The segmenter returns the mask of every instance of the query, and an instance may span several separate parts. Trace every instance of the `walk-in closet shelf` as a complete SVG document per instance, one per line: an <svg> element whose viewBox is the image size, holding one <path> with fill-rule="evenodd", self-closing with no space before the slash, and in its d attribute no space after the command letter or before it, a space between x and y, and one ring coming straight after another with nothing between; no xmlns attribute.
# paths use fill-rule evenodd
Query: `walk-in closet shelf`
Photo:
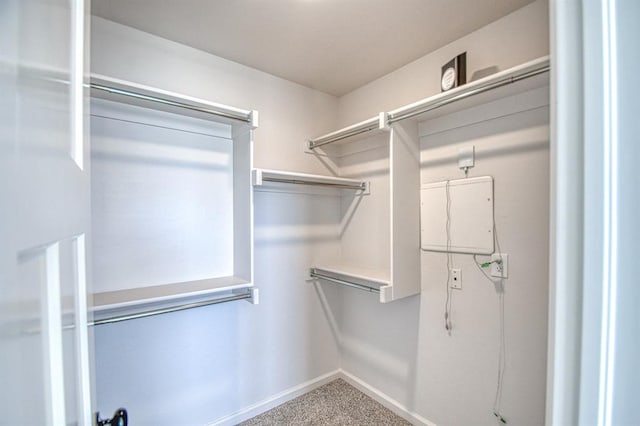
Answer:
<svg viewBox="0 0 640 426"><path fill-rule="evenodd" d="M279 185L286 184L316 186L333 189L340 191L344 190L349 191L356 191L361 194L369 192L369 183L363 180L351 179L329 176L276 170L262 169L255 168L252 172L252 181L254 186L258 187L273 184Z"/></svg>
<svg viewBox="0 0 640 426"><path fill-rule="evenodd" d="M420 121L425 121L438 116L450 114L479 105L549 85L549 78L550 62L549 57L545 56L491 75L458 87L449 91L438 94L388 112L388 123L391 124L409 119Z"/></svg>
<svg viewBox="0 0 640 426"><path fill-rule="evenodd" d="M237 126L241 122L247 123L253 130L259 126L259 113L254 110L246 110L217 103L140 84L102 75L92 74L90 81L91 93L91 98L98 98L150 108L169 112L173 112L181 115L212 120Z"/></svg>
<svg viewBox="0 0 640 426"><path fill-rule="evenodd" d="M309 270L309 279L317 278L336 283L354 287L359 289L376 293L385 292L389 291L391 283L388 269L358 268L358 267L339 265L333 265L331 266L318 266L314 267ZM383 294L383 299L389 299L391 294Z"/></svg>
<svg viewBox="0 0 640 426"><path fill-rule="evenodd" d="M308 279L340 284L380 294L380 301L384 303L420 293L420 202L419 198L420 174L419 126L426 126L429 120L544 87L549 85L549 57L543 57L475 81L447 92L436 95L313 139L306 143L307 152L323 157L323 161L333 161L332 167L342 176L352 179L370 179L375 189L369 198L360 200L344 200L343 205L343 228L341 232L341 252L335 257L341 260L333 265L312 265L308 273Z"/></svg>
<svg viewBox="0 0 640 426"><path fill-rule="evenodd" d="M369 180L372 188L370 196L359 198L343 198L341 209L340 249L335 255L336 263L312 264L307 274L309 279L338 284L378 294L380 302L384 303L420 293L419 233L413 231L419 228L419 154L415 139L407 139L402 129L389 128L386 124L387 116L383 113L374 118L311 140L308 147L315 155L322 156L323 162L332 162L331 166L341 177Z"/></svg>
<svg viewBox="0 0 640 426"><path fill-rule="evenodd" d="M307 149L311 150L340 141L350 142L371 136L373 134L388 130L387 123L387 116L384 112L379 114L371 118L335 131L309 140L306 145Z"/></svg>
<svg viewBox="0 0 640 426"><path fill-rule="evenodd" d="M93 263L92 304L96 324L144 316L241 299L257 302L257 289L253 288L253 201L251 175L253 132L258 124L258 113L104 76L91 76L92 195Z"/></svg>

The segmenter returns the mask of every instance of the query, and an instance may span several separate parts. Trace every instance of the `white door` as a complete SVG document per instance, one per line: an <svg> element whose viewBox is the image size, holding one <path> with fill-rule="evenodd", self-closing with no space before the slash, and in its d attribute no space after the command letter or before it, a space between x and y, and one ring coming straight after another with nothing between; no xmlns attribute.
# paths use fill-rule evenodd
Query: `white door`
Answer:
<svg viewBox="0 0 640 426"><path fill-rule="evenodd" d="M0 384L0 425L90 425L92 419L87 330L86 253L89 224L89 181L87 144L85 134L86 91L83 84L85 76L85 28L86 17L85 0L0 0Z"/></svg>

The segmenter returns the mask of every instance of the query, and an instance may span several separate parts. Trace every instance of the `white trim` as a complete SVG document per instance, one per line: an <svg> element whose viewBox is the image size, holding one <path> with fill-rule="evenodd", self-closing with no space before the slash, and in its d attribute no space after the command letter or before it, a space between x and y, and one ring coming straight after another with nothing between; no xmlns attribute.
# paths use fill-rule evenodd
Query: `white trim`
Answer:
<svg viewBox="0 0 640 426"><path fill-rule="evenodd" d="M76 270L75 308L76 340L76 354L78 362L77 390L78 416L78 425L83 426L91 426L93 423L92 415L91 392L89 359L90 357L87 325L88 321L87 291L86 274L86 242L85 233L74 239Z"/></svg>
<svg viewBox="0 0 640 426"><path fill-rule="evenodd" d="M207 426L227 426L235 425L265 412L288 401L298 397L336 379L341 377L339 369L335 371L325 374L296 386L290 388L226 416L222 417L207 424Z"/></svg>
<svg viewBox="0 0 640 426"><path fill-rule="evenodd" d="M600 365L598 413L598 425L612 425L612 411L615 345L615 333L616 329L615 314L617 286L617 226L616 222L617 214L617 146L618 141L617 126L617 73L615 7L615 0L602 1L603 31L603 48L604 112L603 116L604 126L604 207L603 240L604 256L603 263L601 351L600 360Z"/></svg>
<svg viewBox="0 0 640 426"><path fill-rule="evenodd" d="M591 35L583 31L584 17L583 2L556 1L550 4L551 93L550 110L551 132L550 157L550 232L549 255L549 318L547 374L546 425L570 425L579 424L581 371L581 342L583 298L583 264L585 209L584 187L585 151L585 134L584 107L589 102L585 97L585 65L591 59L583 55L583 41Z"/></svg>
<svg viewBox="0 0 640 426"><path fill-rule="evenodd" d="M71 106L70 110L71 120L71 157L80 169L84 171L84 105L85 97L84 91L85 37L84 21L85 17L84 0L75 0L72 4L72 31L71 52L72 58L70 66L71 96Z"/></svg>
<svg viewBox="0 0 640 426"><path fill-rule="evenodd" d="M44 334L43 357L45 362L44 369L46 387L45 396L47 415L47 424L53 426L62 426L66 425L64 375L63 368L62 315L60 295L61 295L60 268L60 256L59 241L45 248L46 279L42 281L41 298L44 302L42 318L44 325L43 330Z"/></svg>
<svg viewBox="0 0 640 426"><path fill-rule="evenodd" d="M348 383L393 412L411 423L415 425L432 426L437 426L436 424L421 416L387 395L353 375L343 370L340 370L340 376Z"/></svg>
<svg viewBox="0 0 640 426"><path fill-rule="evenodd" d="M356 376L341 369L325 374L296 386L287 389L268 398L246 407L233 413L208 423L207 426L228 426L235 425L272 409L334 380L341 378L354 387L396 414L414 425L429 426L437 426L436 424L426 419L374 387L368 384Z"/></svg>

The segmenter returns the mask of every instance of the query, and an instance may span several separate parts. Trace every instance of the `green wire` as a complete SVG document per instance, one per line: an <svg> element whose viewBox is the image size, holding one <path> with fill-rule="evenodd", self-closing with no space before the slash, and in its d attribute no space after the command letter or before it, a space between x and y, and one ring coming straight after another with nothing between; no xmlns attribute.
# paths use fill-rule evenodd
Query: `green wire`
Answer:
<svg viewBox="0 0 640 426"><path fill-rule="evenodd" d="M504 424L508 424L507 423L506 419L499 414L495 412L494 411L494 416L499 419L500 422Z"/></svg>

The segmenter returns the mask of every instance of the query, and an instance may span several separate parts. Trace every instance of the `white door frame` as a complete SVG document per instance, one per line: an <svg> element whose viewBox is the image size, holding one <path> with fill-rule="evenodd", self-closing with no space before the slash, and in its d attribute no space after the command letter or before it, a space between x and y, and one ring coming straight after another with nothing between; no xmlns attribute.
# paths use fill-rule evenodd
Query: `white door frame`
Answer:
<svg viewBox="0 0 640 426"><path fill-rule="evenodd" d="M637 44L640 36L636 22L640 15L640 5L634 0L552 0L550 4L551 22L552 98L550 285L549 313L550 317L546 424L551 425L589 425L638 424L640 417L633 406L639 390L637 361L640 357L638 339L628 338L638 333L640 317L633 301L640 301L640 286L633 282L634 257L640 248L640 226L625 213L638 206L640 181L629 159L640 156L639 127L633 115L638 113L638 84L632 76L640 66ZM628 336L624 341L616 336Z"/></svg>

